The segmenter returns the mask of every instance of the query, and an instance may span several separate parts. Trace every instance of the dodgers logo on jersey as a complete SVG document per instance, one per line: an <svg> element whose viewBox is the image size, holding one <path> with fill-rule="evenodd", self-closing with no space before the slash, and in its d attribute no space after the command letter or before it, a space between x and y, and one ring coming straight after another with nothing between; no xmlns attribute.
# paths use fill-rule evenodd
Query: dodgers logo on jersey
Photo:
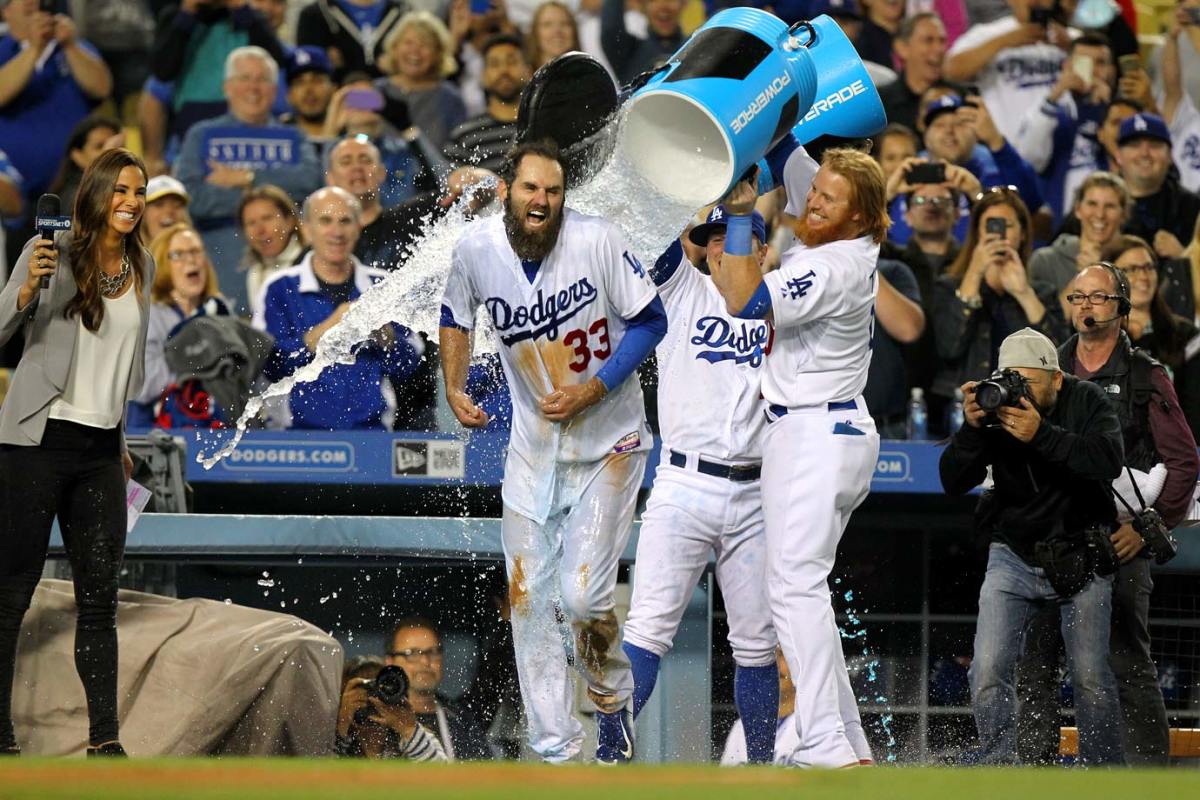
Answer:
<svg viewBox="0 0 1200 800"><path fill-rule="evenodd" d="M540 338L544 334L550 341L558 338L560 327L596 300L597 292L586 277L580 279L569 287L547 296L539 289L533 303L528 306L520 305L513 307L504 298L492 297L484 301L502 342L509 347L523 340ZM505 331L533 326L527 330L521 330L505 335Z"/></svg>
<svg viewBox="0 0 1200 800"><path fill-rule="evenodd" d="M737 364L747 363L754 368L759 367L770 350L770 332L765 322L751 323L743 322L736 328L725 318L714 316L704 316L696 322L697 334L691 337L690 343L704 349L697 353L696 358L713 363L732 360Z"/></svg>

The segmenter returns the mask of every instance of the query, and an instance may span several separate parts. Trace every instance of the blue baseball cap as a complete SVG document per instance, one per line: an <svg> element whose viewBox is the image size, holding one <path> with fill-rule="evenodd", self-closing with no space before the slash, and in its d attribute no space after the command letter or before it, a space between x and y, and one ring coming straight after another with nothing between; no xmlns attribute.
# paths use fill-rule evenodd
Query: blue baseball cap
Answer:
<svg viewBox="0 0 1200 800"><path fill-rule="evenodd" d="M716 229L724 229L727 224L728 211L721 204L711 210L705 222L692 228L688 234L689 241L700 247L706 247L709 238ZM752 232L761 245L767 243L765 220L759 211L753 211L751 217Z"/></svg>
<svg viewBox="0 0 1200 800"><path fill-rule="evenodd" d="M857 20L863 19L857 0L814 0L809 7L808 19L812 19L824 14L834 18L849 18Z"/></svg>
<svg viewBox="0 0 1200 800"><path fill-rule="evenodd" d="M286 79L289 84L306 72L319 72L329 76L333 75L333 66L324 48L313 46L299 46L294 49L288 60L286 71Z"/></svg>
<svg viewBox="0 0 1200 800"><path fill-rule="evenodd" d="M929 102L925 107L923 118L923 124L926 129L935 118L943 113L956 111L963 106L963 101L961 97L956 94L946 94Z"/></svg>
<svg viewBox="0 0 1200 800"><path fill-rule="evenodd" d="M1134 139L1147 138L1156 139L1171 145L1172 141L1167 124L1160 116L1150 113L1136 113L1122 122L1120 126L1118 138L1118 146L1123 145Z"/></svg>

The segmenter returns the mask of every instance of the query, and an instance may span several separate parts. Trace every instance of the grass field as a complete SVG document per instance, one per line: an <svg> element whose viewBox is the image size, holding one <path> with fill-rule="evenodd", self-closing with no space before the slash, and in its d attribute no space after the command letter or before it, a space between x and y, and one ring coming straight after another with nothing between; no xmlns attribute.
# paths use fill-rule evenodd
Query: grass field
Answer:
<svg viewBox="0 0 1200 800"><path fill-rule="evenodd" d="M1200 798L1200 770L1139 771L1117 770L880 768L822 772L761 768L720 768L711 766L549 767L538 765L431 765L331 760L252 759L136 760L122 763L26 759L0 764L0 798L55 800L62 798L97 798L111 800L227 798L241 800L328 798L332 800L434 798L441 800L512 798L536 800L631 800L637 798L741 800L792 797L813 800L861 800L880 797L889 800L922 800L994 798L1073 800L1105 800L1109 798Z"/></svg>

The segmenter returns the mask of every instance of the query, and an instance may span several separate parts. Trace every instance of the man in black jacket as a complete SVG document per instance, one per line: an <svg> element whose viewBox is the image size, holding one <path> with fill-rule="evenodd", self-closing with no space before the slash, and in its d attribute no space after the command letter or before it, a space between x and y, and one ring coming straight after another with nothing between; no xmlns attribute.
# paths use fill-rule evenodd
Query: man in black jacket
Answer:
<svg viewBox="0 0 1200 800"><path fill-rule="evenodd" d="M443 647L439 632L431 621L421 617L411 616L397 621L392 637L387 663L403 667L409 679L409 703L419 723L436 735L443 747L448 761L492 759L485 732L469 709L437 693L443 674Z"/></svg>
<svg viewBox="0 0 1200 800"><path fill-rule="evenodd" d="M1029 327L1008 336L1000 347L999 366L1019 373L1024 382L1017 406L1003 405L990 418L977 401L977 383L963 384L965 423L942 454L939 473L947 494L964 494L984 482L989 465L995 486L981 499L976 523L991 539L988 565L980 595L973 661L969 673L972 699L981 745L980 760L986 764L1016 762L1014 667L1021 654L1028 624L1041 605L1057 605L1072 669L1082 762L1090 765L1122 762L1116 685L1108 663L1112 578L1094 574L1104 552L1094 543L1116 529L1116 511L1108 485L1121 471L1124 454L1119 420L1099 386L1062 374L1053 342Z"/></svg>
<svg viewBox="0 0 1200 800"><path fill-rule="evenodd" d="M1118 259L1116 271L1103 263L1087 267L1076 276L1069 296L1075 335L1058 350L1063 370L1103 387L1122 425L1126 473L1116 485L1132 510L1155 509L1169 529L1181 525L1189 512L1200 466L1195 442L1167 371L1145 351L1133 347L1121 325L1129 311L1129 272L1156 267L1146 250L1138 248ZM1151 650L1149 610L1152 589L1151 552L1123 503L1117 508L1122 524L1111 538L1121 563L1114 579L1110 661L1120 696L1125 760L1132 766L1167 766L1169 754L1169 726ZM1019 750L1023 761L1046 762L1058 753L1058 676L1059 628L1040 615L1033 625L1028 647L1018 670L1021 717Z"/></svg>

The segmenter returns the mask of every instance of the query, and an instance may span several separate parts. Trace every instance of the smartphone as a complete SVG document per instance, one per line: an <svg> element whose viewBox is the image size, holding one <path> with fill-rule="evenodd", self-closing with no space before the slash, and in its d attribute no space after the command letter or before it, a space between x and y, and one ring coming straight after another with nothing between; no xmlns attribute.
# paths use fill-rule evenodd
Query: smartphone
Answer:
<svg viewBox="0 0 1200 800"><path fill-rule="evenodd" d="M1090 86L1093 80L1095 62L1093 56L1083 55L1076 55L1072 58L1071 67L1073 72L1080 77L1085 84Z"/></svg>
<svg viewBox="0 0 1200 800"><path fill-rule="evenodd" d="M380 92L371 88L363 88L359 89L352 89L346 93L344 104L346 108L355 110L378 111L382 110L384 106L384 98Z"/></svg>
<svg viewBox="0 0 1200 800"><path fill-rule="evenodd" d="M1139 56L1135 54L1122 55L1119 59L1119 73L1122 78L1142 69L1141 61Z"/></svg>
<svg viewBox="0 0 1200 800"><path fill-rule="evenodd" d="M1001 217L991 217L986 220L985 225L985 232L989 234L995 234L1001 237L1006 237L1007 225L1007 220Z"/></svg>
<svg viewBox="0 0 1200 800"><path fill-rule="evenodd" d="M493 0L470 0L469 6L471 14L476 15L484 15L493 10Z"/></svg>
<svg viewBox="0 0 1200 800"><path fill-rule="evenodd" d="M907 181L910 185L927 184L940 184L945 182L945 164L940 162L914 164L907 173Z"/></svg>
<svg viewBox="0 0 1200 800"><path fill-rule="evenodd" d="M1041 25L1045 28L1053 19L1055 11L1051 8L1034 7L1030 9L1030 22Z"/></svg>

